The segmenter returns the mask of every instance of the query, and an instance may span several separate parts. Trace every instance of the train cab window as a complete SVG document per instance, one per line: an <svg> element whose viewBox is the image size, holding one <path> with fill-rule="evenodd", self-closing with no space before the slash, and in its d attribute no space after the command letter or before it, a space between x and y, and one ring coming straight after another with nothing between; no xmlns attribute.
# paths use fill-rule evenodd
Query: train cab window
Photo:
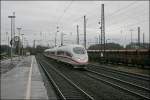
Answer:
<svg viewBox="0 0 150 100"><path fill-rule="evenodd" d="M73 48L74 53L79 54L85 54L86 53L84 48L80 47L77 47Z"/></svg>
<svg viewBox="0 0 150 100"><path fill-rule="evenodd" d="M65 55L69 57L72 57L72 54L68 53L70 52L65 52Z"/></svg>
<svg viewBox="0 0 150 100"><path fill-rule="evenodd" d="M46 52L44 53L48 55L48 52Z"/></svg>
<svg viewBox="0 0 150 100"><path fill-rule="evenodd" d="M50 52L50 54L54 54L54 52Z"/></svg>
<svg viewBox="0 0 150 100"><path fill-rule="evenodd" d="M57 51L57 55L64 55L64 52L62 51Z"/></svg>

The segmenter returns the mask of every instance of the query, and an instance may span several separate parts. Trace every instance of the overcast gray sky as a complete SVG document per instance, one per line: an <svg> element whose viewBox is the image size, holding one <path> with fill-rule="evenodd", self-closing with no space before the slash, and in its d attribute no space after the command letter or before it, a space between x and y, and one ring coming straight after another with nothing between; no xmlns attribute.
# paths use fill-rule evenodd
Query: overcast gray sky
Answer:
<svg viewBox="0 0 150 100"><path fill-rule="evenodd" d="M56 32L56 28L57 24L59 27L59 31L60 31L57 36L58 41L57 42L59 46L60 42L60 36L61 32L65 33L66 35L64 36L65 44L70 43L75 43L76 41L76 25L78 24L79 26L80 40L81 45L83 42L83 16L86 15L87 21L87 43L91 44L95 42L97 37L100 33L99 25L98 22L100 21L101 13L101 4L103 3L105 6L105 19L106 39L110 39L109 42L118 42L122 45L124 45L130 42L130 37L131 35L129 30L133 29L133 41L137 41L137 27L139 26L141 29L141 40L142 42L142 37L143 31L145 34L145 41L148 42L149 38L149 1L1 1L1 35L2 39L1 43L3 44L7 42L6 39L6 32L8 32L10 37L10 19L7 17L11 15L14 11L16 15L16 27L20 27L22 28L21 33L25 34L25 37L31 47L33 44L33 40L42 40L42 42L38 42L39 44L48 45L46 44L53 45L54 45L54 37ZM18 31L16 29L16 35L18 35Z"/></svg>

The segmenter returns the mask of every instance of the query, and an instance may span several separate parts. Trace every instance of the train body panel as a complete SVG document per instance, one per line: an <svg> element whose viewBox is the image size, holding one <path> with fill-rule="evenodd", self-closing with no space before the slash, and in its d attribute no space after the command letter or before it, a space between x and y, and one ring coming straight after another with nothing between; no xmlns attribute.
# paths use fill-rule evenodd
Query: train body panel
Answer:
<svg viewBox="0 0 150 100"><path fill-rule="evenodd" d="M65 46L57 47L51 49L47 49L44 51L44 55L53 59L66 63L70 64L76 67L82 67L88 64L88 57L86 49L82 46L80 45L69 45Z"/></svg>

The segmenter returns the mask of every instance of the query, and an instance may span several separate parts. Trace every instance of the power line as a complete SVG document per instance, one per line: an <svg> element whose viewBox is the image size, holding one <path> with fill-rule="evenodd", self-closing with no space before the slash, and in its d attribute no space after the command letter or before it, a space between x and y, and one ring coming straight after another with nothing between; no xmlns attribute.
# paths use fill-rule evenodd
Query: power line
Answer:
<svg viewBox="0 0 150 100"><path fill-rule="evenodd" d="M139 17L139 15L135 16L135 14L134 13L132 13L132 16L130 16L131 19L135 19L136 17ZM125 16L125 18L122 19L122 17L118 17L121 18L120 20L126 20L126 19L129 19L129 15ZM118 22L115 23L112 23L112 25L118 24L118 22L120 22L119 20ZM134 2L128 5L128 7L134 4ZM144 15L147 14L147 13L142 14L142 16L141 16L143 18ZM144 12L145 11L145 9L142 9L142 11L139 12ZM119 12L121 9L119 9ZM117 18L117 20L119 19ZM114 19L113 20L114 21ZM134 15L134 16L133 15ZM124 17L124 16L123 16ZM137 19L138 20L138 19Z"/></svg>
<svg viewBox="0 0 150 100"><path fill-rule="evenodd" d="M140 16L143 17L144 15L147 14L147 13L142 14L142 16L141 15L133 16L130 17L131 19L135 19L136 17L140 17ZM120 20L124 20L125 21L126 19L129 19L129 15L125 16L125 18L121 19ZM111 25L114 25L117 24L118 22L120 22L119 20L118 22L115 21L117 23L113 23ZM119 18L122 18L122 17L119 17ZM118 17L117 20L118 20ZM134 14L133 14L134 15ZM123 16L124 17L124 16ZM114 20L113 20L114 21Z"/></svg>
<svg viewBox="0 0 150 100"><path fill-rule="evenodd" d="M126 6L117 10L112 13L111 13L109 17L110 17L120 12L121 11L125 10L135 4L136 4L137 1L135 1Z"/></svg>
<svg viewBox="0 0 150 100"><path fill-rule="evenodd" d="M83 15L73 20L73 22L77 21L82 19Z"/></svg>
<svg viewBox="0 0 150 100"><path fill-rule="evenodd" d="M137 2L137 1L135 1L124 7L123 8L119 9L112 13L112 14L117 13L123 10L122 9L124 10L125 8L129 8L131 6L136 3L135 2ZM74 20L73 20L73 23L74 21L81 20L81 18L84 16L81 16ZM95 10L95 9L91 10L90 12L93 12L93 10ZM88 12L86 14L87 14ZM94 14L94 15L96 15ZM90 14L91 15L91 14ZM91 16L90 16L91 17ZM88 17L89 18L89 17Z"/></svg>
<svg viewBox="0 0 150 100"><path fill-rule="evenodd" d="M128 8L137 2L136 0L135 2L133 2L126 6L122 8L117 10L114 12L113 12L111 16L113 16L115 12L116 13L117 13L123 10L125 9L123 8ZM134 18L139 16L140 15L136 16L131 16L133 17L134 17ZM127 17L129 20L129 16L128 18L129 14ZM145 11L144 9L143 11ZM124 19L126 19L125 17ZM141 10L141 12L142 12L142 11ZM144 12L144 14L145 14L145 13ZM121 16L121 18L122 18L122 17ZM117 19L118 19L118 18L117 17ZM114 20L113 19L113 21L114 21ZM118 22L117 21L117 23L118 23ZM114 26L114 23L113 24ZM116 24L116 23L115 22L115 24Z"/></svg>
<svg viewBox="0 0 150 100"><path fill-rule="evenodd" d="M148 22L148 20L142 20L142 21L138 21L138 22L127 25L124 25L117 28L112 28L114 29L113 30L110 29L109 29L106 31L110 30L112 31L115 30L119 31L118 30L118 29L127 27L132 26L137 26L137 24L141 23L141 24L145 23L146 22ZM143 23L142 23L140 22L144 22Z"/></svg>
<svg viewBox="0 0 150 100"><path fill-rule="evenodd" d="M65 14L72 4L73 2L73 0L72 0L64 10L64 12L60 17L58 20L57 25L59 23Z"/></svg>
<svg viewBox="0 0 150 100"><path fill-rule="evenodd" d="M123 8L123 10L128 8L134 4L135 4L135 2L138 2L136 1L131 3L130 4L122 8L118 9L112 13L110 15L112 16L117 13L121 11L122 11ZM93 15L89 17L89 18L97 14L97 13ZM93 12L93 10L90 11ZM106 18L108 17L107 15ZM94 10L95 10L95 9L94 8ZM90 12L90 14L91 14L91 13ZM110 17L111 16L109 16L109 17Z"/></svg>
<svg viewBox="0 0 150 100"><path fill-rule="evenodd" d="M125 16L125 18L122 20L129 19L129 15ZM129 7L134 4L135 2L134 2L125 7ZM138 16L131 16L131 17L134 17L134 19L139 16L139 15ZM118 24L118 22L117 23L113 23L113 25ZM146 10L140 11L142 12ZM119 9L119 12L121 9ZM122 18L121 16L120 18ZM123 8L122 8L123 9ZM117 10L118 11L118 10ZM132 13L133 14L133 13ZM145 13L144 13L145 14ZM126 18L127 17L127 18ZM118 19L118 18L117 18ZM113 21L114 21L114 20ZM119 21L120 22L120 21ZM89 25L89 24L88 25Z"/></svg>
<svg viewBox="0 0 150 100"><path fill-rule="evenodd" d="M77 18L72 21L73 22L80 20L81 20L84 15L81 15L81 16ZM96 8L92 9L93 10L89 11L91 15L91 11L92 13L95 9ZM85 15L87 15L88 12L86 11Z"/></svg>

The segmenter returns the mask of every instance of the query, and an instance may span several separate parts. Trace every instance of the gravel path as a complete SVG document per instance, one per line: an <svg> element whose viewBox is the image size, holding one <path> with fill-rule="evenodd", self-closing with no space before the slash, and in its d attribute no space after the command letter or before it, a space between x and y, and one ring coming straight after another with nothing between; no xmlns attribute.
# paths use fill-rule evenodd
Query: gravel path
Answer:
<svg viewBox="0 0 150 100"><path fill-rule="evenodd" d="M0 74L3 74L11 70L12 69L20 62L17 57L16 57L12 59L12 62L10 59L4 60L0 62Z"/></svg>

